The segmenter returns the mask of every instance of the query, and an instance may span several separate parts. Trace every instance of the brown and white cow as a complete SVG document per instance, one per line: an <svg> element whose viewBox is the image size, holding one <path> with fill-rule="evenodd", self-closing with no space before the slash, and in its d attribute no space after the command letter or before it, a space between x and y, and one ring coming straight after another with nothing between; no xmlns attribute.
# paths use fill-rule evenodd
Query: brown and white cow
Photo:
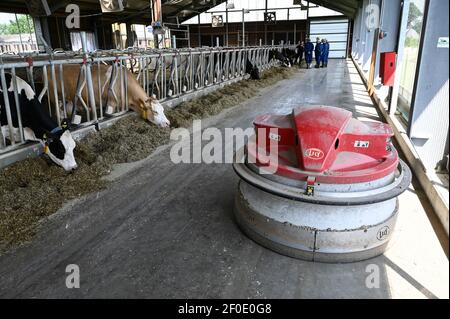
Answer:
<svg viewBox="0 0 450 319"><path fill-rule="evenodd" d="M165 115L163 106L156 99L149 97L131 72L127 70L126 74L127 78L128 91L128 104L130 109L140 114L142 118L162 127L167 127L171 124ZM108 89L114 66L101 64L99 69L98 65L91 66L95 100L97 105L99 105L99 96L98 73L100 71L100 81L103 101L108 101L107 107L113 107L114 109L121 104L120 89L120 80L115 81L113 89L118 99L117 102ZM65 99L68 101L73 101L76 94L80 65L63 65L63 75L65 92ZM49 80L49 94L51 101L53 98L53 85L49 70L47 75ZM61 97L61 89L59 72L55 72L58 96ZM84 100L88 102L86 86L81 93Z"/></svg>

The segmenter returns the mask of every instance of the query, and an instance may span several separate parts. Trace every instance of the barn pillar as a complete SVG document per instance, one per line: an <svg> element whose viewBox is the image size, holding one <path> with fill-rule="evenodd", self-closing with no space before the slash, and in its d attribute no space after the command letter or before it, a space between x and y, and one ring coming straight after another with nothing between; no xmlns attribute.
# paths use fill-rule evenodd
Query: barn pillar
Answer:
<svg viewBox="0 0 450 319"><path fill-rule="evenodd" d="M399 31L400 25L399 17L401 17L402 11L402 0L383 0L380 19L380 31L386 33L386 37L379 40L378 45L377 60L376 60L374 85L379 87L377 94L383 101L390 95L392 88L381 85L381 79L379 75L380 63L380 55L384 52L397 52L398 46Z"/></svg>
<svg viewBox="0 0 450 319"><path fill-rule="evenodd" d="M410 113L408 134L414 146L427 170L432 171L437 167L445 167L447 161L444 156L449 129L448 121L449 115L449 69L442 66L449 66L449 24L443 22L448 19L449 1L429 0L425 6L425 13L415 81Z"/></svg>
<svg viewBox="0 0 450 319"><path fill-rule="evenodd" d="M152 23L155 42L155 47L157 48L161 48L161 43L163 48L165 44L161 42L164 42L165 34L163 27L162 29L162 15L161 0L151 0L152 8L151 6L152 16Z"/></svg>
<svg viewBox="0 0 450 319"><path fill-rule="evenodd" d="M402 3L400 23L398 32L397 43L397 57L396 74L400 74L401 64L403 59L404 51L404 46L406 38L408 19L409 12L410 0L403 0ZM397 110L398 98L400 90L400 76L395 76L394 83L391 93L391 99L389 107L389 113L394 116Z"/></svg>
<svg viewBox="0 0 450 319"><path fill-rule="evenodd" d="M39 51L45 51L45 45L44 40L50 47L51 45L51 41L49 35L49 31L48 27L47 18L41 18L35 17L37 18L33 18L34 25L36 37L36 40Z"/></svg>

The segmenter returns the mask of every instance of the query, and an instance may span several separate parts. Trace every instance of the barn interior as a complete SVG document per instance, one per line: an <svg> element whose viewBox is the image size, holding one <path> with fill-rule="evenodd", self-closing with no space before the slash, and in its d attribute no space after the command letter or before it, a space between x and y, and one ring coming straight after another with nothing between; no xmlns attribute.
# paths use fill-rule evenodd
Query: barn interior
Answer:
<svg viewBox="0 0 450 319"><path fill-rule="evenodd" d="M331 299L449 299L448 229L449 95L448 26L435 21L448 21L449 1L431 0L263 0L137 0L111 1L121 7L108 10L102 0L1 0L0 7L0 94L7 95L5 74L16 74L31 83L37 95L42 91L48 114L59 121L66 115L69 101L60 102L63 107L49 105L62 94L46 82L56 80L66 64L77 65L79 69L72 79L77 90L85 111L72 133L80 145L87 134L100 134L134 112L127 101L132 92L125 73L130 69L147 98L159 100L174 128L175 114L202 120L201 127L190 126L185 142L194 150L195 134L209 128L217 129L224 136L228 128L248 129L260 114L291 114L293 109L310 106L333 106L350 112L356 120L384 123L391 127L393 145L411 171L412 181L398 197L398 219L389 232L389 249L373 258L343 263L308 261L271 249L245 232L236 220L235 208L236 185L243 179L234 172L232 163L174 163L171 152L177 141L169 139L170 129L163 130L151 122L151 130L138 129L159 138L142 158L109 163L100 179L107 185L82 195L72 194L51 215L39 217L29 241L3 249L0 237L0 298L120 298ZM0 145L0 184L6 185L7 170L43 156L44 146L25 140L23 133L20 142ZM296 51L300 42L316 38L328 40L330 46L328 67L310 68L303 62L277 60L270 55ZM96 100L97 88L102 86L98 70L101 64L110 67L118 74L120 104L111 111L104 102ZM29 23L16 35L2 33L2 14L8 14L12 24L23 14ZM79 289L68 289L65 283L67 265L75 264L80 269L82 281ZM244 66L247 61L261 70L263 84L257 86ZM0 196L11 199L17 190L0 186ZM146 149L149 139L136 141L132 148ZM11 204L0 216L0 230L3 218L16 210ZM235 148L234 142L216 141L225 150ZM24 192L34 181L20 182L17 192ZM275 68L280 74L275 81L267 79ZM125 136L104 134L114 143ZM29 80L39 74L39 89ZM71 16L79 18L79 25L70 25ZM95 165L107 165L96 154ZM11 95L7 108L11 111L15 96ZM218 109L210 112L202 110L209 105ZM90 149L108 148L94 143ZM79 88L80 81L86 84L86 92ZM3 127L12 131L10 120ZM76 182L75 170L69 177ZM383 234L378 231L377 240L381 241Z"/></svg>

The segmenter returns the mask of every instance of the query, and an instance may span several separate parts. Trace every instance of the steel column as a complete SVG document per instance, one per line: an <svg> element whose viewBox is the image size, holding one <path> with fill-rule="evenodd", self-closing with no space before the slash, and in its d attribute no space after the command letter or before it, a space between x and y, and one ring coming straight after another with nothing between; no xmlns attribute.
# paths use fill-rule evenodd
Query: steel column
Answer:
<svg viewBox="0 0 450 319"><path fill-rule="evenodd" d="M414 88L411 105L408 134L412 142L427 170L433 171L438 166L445 166L444 153L449 127L449 52L448 44L449 30L449 23L436 23L440 21L448 21L449 1L429 0L426 3L424 23L423 27ZM439 38L446 38L447 44L443 46L438 44Z"/></svg>
<svg viewBox="0 0 450 319"><path fill-rule="evenodd" d="M397 73L395 77L394 84L392 90L392 95L389 107L389 111L390 115L395 115L397 110L398 98L400 86L400 76L398 75L400 73L401 63L403 59L404 50L406 35L408 20L409 12L410 0L403 0L402 10L399 30L398 34L397 49L397 63L396 67Z"/></svg>

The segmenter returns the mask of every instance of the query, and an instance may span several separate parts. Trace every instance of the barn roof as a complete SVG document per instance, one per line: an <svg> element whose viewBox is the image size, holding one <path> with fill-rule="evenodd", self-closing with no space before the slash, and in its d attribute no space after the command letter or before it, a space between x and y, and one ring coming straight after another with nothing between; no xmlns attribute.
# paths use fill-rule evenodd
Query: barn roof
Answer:
<svg viewBox="0 0 450 319"><path fill-rule="evenodd" d="M163 22L182 22L200 13L208 10L226 1L224 0L162 0ZM127 0L127 6L124 12L102 14L102 19L109 22L126 22L131 21L137 24L151 24L149 0ZM68 4L74 3L80 6L82 16L87 15L100 14L101 10L100 5L98 0L47 0L49 8L54 16L66 16L65 8ZM350 17L354 16L361 0L311 0L310 2L342 13ZM28 9L26 4L26 0L2 0L0 3L0 12L23 13L28 13Z"/></svg>
<svg viewBox="0 0 450 319"><path fill-rule="evenodd" d="M362 0L311 0L310 2L333 10L341 13L351 18L355 16L361 1Z"/></svg>

